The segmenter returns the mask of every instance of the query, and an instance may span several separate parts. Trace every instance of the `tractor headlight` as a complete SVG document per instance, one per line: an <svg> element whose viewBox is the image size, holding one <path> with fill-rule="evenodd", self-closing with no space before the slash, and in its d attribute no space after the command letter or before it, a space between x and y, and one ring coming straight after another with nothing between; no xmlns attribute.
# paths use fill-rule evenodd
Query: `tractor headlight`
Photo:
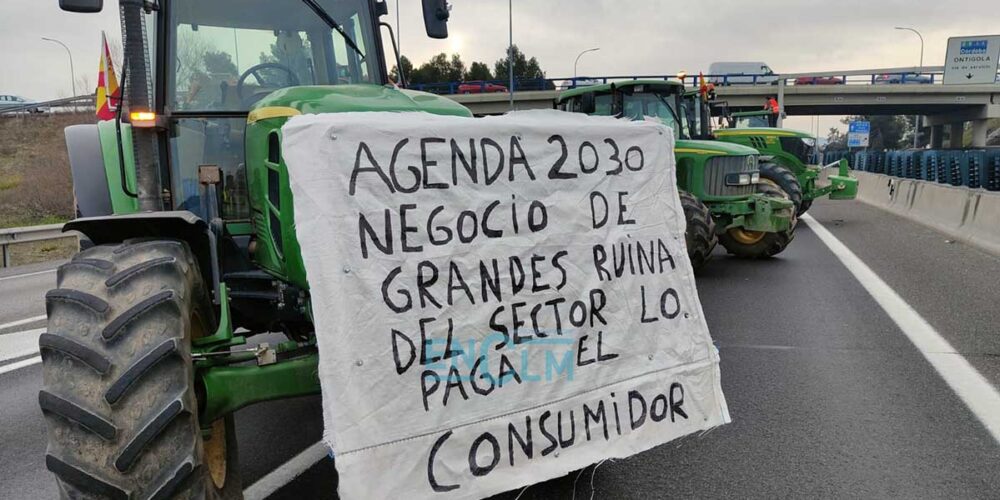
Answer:
<svg viewBox="0 0 1000 500"><path fill-rule="evenodd" d="M751 174L751 181L750 179L751 184L758 184L760 181L760 176L759 172L755 172Z"/></svg>
<svg viewBox="0 0 1000 500"><path fill-rule="evenodd" d="M726 184L729 186L744 186L749 185L755 182L755 176L759 181L759 173L732 173L726 175Z"/></svg>

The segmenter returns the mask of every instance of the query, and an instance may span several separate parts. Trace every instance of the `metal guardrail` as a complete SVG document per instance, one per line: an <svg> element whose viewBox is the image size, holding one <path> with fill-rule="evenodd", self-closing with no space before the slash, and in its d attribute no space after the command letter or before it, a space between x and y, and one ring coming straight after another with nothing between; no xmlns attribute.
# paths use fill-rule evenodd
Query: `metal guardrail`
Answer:
<svg viewBox="0 0 1000 500"><path fill-rule="evenodd" d="M0 108L0 115L7 114L11 114L30 111L39 108L73 107L87 105L93 106L95 102L96 96L92 94L40 102L34 102L15 107L8 107Z"/></svg>
<svg viewBox="0 0 1000 500"><path fill-rule="evenodd" d="M558 78L548 78L514 79L514 91L566 90L578 87L628 80L670 80L679 81L687 85L698 85L701 76L708 82L724 86L777 85L779 81L787 85L883 85L917 84L940 85L943 81L944 66L871 68L870 69L771 74L734 73L702 75L682 72L670 74L632 75L619 75L592 77L585 76ZM509 85L508 80L492 80L469 82L456 81L407 85L410 89L445 95L468 93L472 94L506 92ZM815 78L826 79L817 84Z"/></svg>
<svg viewBox="0 0 1000 500"><path fill-rule="evenodd" d="M15 244L44 241L67 238L78 238L77 232L63 232L63 224L52 224L47 225L28 227L0 229L0 253L2 253L2 260L0 260L0 268L5 268L10 266L9 246Z"/></svg>

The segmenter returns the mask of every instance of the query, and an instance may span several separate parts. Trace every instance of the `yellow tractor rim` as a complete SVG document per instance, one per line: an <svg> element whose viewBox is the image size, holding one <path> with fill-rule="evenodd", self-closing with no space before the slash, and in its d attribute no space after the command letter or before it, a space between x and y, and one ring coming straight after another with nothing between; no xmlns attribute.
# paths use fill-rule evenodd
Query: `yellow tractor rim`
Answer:
<svg viewBox="0 0 1000 500"><path fill-rule="evenodd" d="M225 418L220 418L212 423L211 433L209 437L203 444L205 462L215 487L221 490L225 485L227 473L227 451ZM199 314L195 311L190 318L191 340L206 336L205 326Z"/></svg>
<svg viewBox="0 0 1000 500"><path fill-rule="evenodd" d="M733 228L728 231L729 235L740 244L751 245L758 243L765 237L766 233L761 231L753 231L740 228Z"/></svg>
<svg viewBox="0 0 1000 500"><path fill-rule="evenodd" d="M759 184L767 184L776 188L782 192L784 198L791 199L780 186L775 182L773 180L761 177L759 180Z"/></svg>
<svg viewBox="0 0 1000 500"><path fill-rule="evenodd" d="M224 419L219 419L213 422L212 427L211 436L204 444L205 461L214 484L217 489L222 489L225 485L227 469L226 431Z"/></svg>

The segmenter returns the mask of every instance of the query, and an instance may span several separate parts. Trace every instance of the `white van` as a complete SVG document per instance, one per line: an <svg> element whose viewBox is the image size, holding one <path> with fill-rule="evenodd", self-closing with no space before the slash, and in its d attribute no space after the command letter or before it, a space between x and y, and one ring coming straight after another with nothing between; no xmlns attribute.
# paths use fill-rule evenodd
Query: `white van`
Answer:
<svg viewBox="0 0 1000 500"><path fill-rule="evenodd" d="M773 70L765 63L761 61L750 61L748 62L715 62L710 65L709 72L709 81L717 85L730 84L770 84L777 81L777 76L770 76L775 74ZM748 75L746 76L725 76L727 75Z"/></svg>

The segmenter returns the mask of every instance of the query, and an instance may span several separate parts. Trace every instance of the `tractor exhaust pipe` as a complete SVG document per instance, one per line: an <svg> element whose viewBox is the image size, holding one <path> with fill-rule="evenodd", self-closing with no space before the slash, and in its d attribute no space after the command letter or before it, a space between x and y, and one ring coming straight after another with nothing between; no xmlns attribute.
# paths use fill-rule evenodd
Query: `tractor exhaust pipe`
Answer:
<svg viewBox="0 0 1000 500"><path fill-rule="evenodd" d="M142 0L120 0L120 14L122 25L125 65L128 70L127 101L130 114L139 111L154 111L152 99L151 80L149 74L146 40L146 30L143 11L153 6ZM163 200L158 153L157 128L133 124L132 137L136 174L138 201L139 211L163 211Z"/></svg>

